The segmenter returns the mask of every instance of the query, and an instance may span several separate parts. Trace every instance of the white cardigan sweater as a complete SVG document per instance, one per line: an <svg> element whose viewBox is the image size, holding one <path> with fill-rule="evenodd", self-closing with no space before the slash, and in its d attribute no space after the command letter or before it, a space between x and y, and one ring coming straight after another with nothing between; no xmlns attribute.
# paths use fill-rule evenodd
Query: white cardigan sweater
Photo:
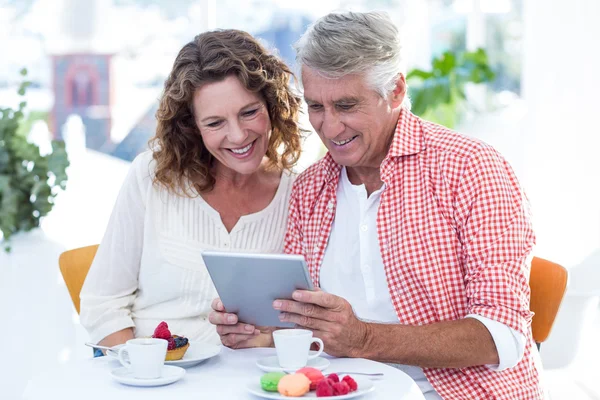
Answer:
<svg viewBox="0 0 600 400"><path fill-rule="evenodd" d="M135 327L135 336L150 336L160 321L167 321L172 333L196 340L219 343L215 328L208 321L212 301L217 294L200 255L202 250L226 249L235 251L281 253L286 228L289 197L294 176L283 172L279 187L271 203L262 211L242 217L229 234L225 228L218 212L208 205L201 197L189 198L170 193L152 184L154 165L151 152L145 152L135 159L118 197L105 234L81 292L81 323L88 331L94 344L113 333L128 327Z"/></svg>

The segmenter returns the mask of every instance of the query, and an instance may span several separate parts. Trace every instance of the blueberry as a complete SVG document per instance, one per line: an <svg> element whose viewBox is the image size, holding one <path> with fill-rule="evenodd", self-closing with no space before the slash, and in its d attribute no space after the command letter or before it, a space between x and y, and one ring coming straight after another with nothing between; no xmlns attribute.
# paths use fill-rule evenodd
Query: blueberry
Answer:
<svg viewBox="0 0 600 400"><path fill-rule="evenodd" d="M176 337L175 339L174 337L176 347L179 348L184 346L188 343L188 339L183 337Z"/></svg>

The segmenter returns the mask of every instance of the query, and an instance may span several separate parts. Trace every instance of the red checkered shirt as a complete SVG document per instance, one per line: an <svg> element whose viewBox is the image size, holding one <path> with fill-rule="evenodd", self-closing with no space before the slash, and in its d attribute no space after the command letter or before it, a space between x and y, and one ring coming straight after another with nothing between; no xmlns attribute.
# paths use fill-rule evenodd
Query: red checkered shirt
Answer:
<svg viewBox="0 0 600 400"><path fill-rule="evenodd" d="M401 325L423 325L442 321L463 319L467 314L477 314L500 322L525 335L527 342L523 358L515 367L499 372L483 366L455 369L424 368L425 375L437 392L445 399L541 399L544 395L539 383L539 373L533 360L532 347L529 277L530 256L535 242L527 200L509 164L490 146L419 118L407 111L402 111L389 152L381 165L381 179L386 185L381 197L377 218L378 238L390 295ZM341 167L328 155L301 174L296 181L291 195L285 253L304 255L313 283L318 286L320 269L335 215L336 195Z"/></svg>

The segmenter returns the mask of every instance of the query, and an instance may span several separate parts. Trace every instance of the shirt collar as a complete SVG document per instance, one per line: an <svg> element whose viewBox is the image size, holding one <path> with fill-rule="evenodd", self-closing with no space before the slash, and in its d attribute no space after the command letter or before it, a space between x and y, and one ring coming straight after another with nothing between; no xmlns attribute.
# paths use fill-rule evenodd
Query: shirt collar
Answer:
<svg viewBox="0 0 600 400"><path fill-rule="evenodd" d="M423 129L420 118L416 116L409 111L403 109L400 113L391 147L386 158L407 156L416 154L425 149L425 145L423 135Z"/></svg>

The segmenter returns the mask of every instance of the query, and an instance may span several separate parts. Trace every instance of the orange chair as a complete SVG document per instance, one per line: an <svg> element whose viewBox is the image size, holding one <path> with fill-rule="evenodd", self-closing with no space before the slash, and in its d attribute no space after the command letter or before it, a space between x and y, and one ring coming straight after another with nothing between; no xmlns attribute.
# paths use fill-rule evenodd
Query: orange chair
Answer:
<svg viewBox="0 0 600 400"><path fill-rule="evenodd" d="M542 258L534 257L531 265L530 282L531 293L530 302L530 308L535 314L532 321L532 331L533 337L539 349L541 343L545 341L548 337L554 322L567 287L568 277L568 271L560 265Z"/></svg>
<svg viewBox="0 0 600 400"><path fill-rule="evenodd" d="M99 245L93 245L63 252L59 258L59 267L77 313L80 313L80 301L79 296L87 274L97 251Z"/></svg>

